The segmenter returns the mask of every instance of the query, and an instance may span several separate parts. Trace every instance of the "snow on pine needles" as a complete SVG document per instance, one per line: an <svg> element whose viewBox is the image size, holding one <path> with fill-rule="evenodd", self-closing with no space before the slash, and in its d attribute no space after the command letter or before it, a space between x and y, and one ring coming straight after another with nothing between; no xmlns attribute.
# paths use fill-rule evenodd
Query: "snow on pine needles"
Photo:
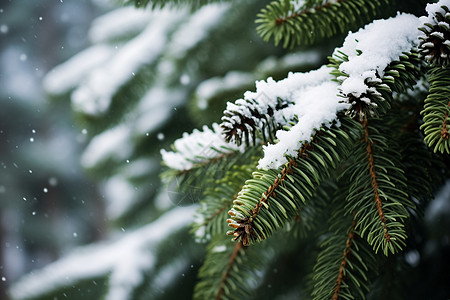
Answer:
<svg viewBox="0 0 450 300"><path fill-rule="evenodd" d="M348 96L358 97L371 92L367 82L379 80L383 76L385 68L393 61L398 60L403 53L411 51L418 43L419 29L420 23L419 18L409 14L399 14L395 17L384 20L377 20L366 26L355 33L349 33L342 47L335 49L333 55L346 55L348 59L342 62L339 67L339 71L346 75L336 78L331 74L333 67L324 66L319 69L305 73L289 73L287 78L277 81L270 78L264 81L256 81L256 92L247 91L242 98L233 103L228 103L226 112L232 109L237 110L246 117L255 119L250 110L244 109L238 106L243 103L254 103L254 109L263 114L269 105L273 106L281 99L292 103L276 111L270 116L279 127L276 133L276 138L273 142L263 146L264 156L259 160L258 168L267 169L275 169L287 162L286 156L295 156L304 143L310 141L317 130L324 126L339 125L337 114L350 108L352 104L345 101ZM175 141L175 148L177 152L168 152L162 149L163 159L167 165L175 169L185 169L191 167L199 150L211 141L211 137L221 142L221 145L232 148L233 143L227 143L219 137L220 131L216 128L213 132L207 128L203 134L196 130L190 135L185 133L181 139ZM186 142L191 139L195 139L195 144L200 145L190 149L194 143ZM291 122L289 130L283 129L283 125L287 125ZM294 119L296 124L291 125ZM230 142L236 142L235 138Z"/></svg>

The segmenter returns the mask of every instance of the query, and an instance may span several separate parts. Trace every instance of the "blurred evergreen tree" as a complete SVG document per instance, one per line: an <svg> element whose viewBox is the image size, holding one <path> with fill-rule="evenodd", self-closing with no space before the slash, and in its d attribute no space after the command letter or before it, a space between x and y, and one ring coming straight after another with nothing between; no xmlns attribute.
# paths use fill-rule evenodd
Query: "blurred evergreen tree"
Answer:
<svg viewBox="0 0 450 300"><path fill-rule="evenodd" d="M87 0L65 5L48 0L30 2L18 1L2 1L0 8L0 105L0 299L7 299L6 288L22 275L56 260L65 252L78 245L98 240L104 222L98 215L94 216L95 211L103 211L101 200L97 194L93 182L87 179L79 164L79 154L84 144L78 129L70 123L70 103L64 102L48 104L41 85L42 79L49 68L67 59L85 47L88 41L82 36L94 16L99 14L99 7Z"/></svg>
<svg viewBox="0 0 450 300"><path fill-rule="evenodd" d="M449 170L448 71L450 3L446 0L428 8L429 16L421 19L409 14L396 15L398 11L426 16L424 1L345 0L337 1L244 1L240 3L221 1L126 1L150 9L118 8L95 20L88 34L93 45L54 69L45 77L44 86L51 97L70 100L80 128L90 141L83 154L82 165L101 182L110 228L108 240L81 248L61 260L25 277L11 288L12 299L258 299L424 299L440 299L450 296L444 279L450 274L444 264L431 270L430 262L448 253L448 228L434 222L448 218L448 187L430 204L436 191L443 188ZM374 20L395 16L387 21L374 22L361 33L344 38L349 30L355 31ZM301 127L312 122L303 116L320 115L309 131ZM160 148L162 153L166 169L161 170ZM225 235L229 228L234 241ZM279 48L262 40L272 40ZM427 218L422 217L429 206Z"/></svg>

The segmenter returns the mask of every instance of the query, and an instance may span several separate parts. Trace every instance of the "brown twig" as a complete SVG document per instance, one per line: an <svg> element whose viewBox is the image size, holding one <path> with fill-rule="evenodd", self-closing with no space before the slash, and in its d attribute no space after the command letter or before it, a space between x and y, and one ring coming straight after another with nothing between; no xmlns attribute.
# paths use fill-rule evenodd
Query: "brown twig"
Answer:
<svg viewBox="0 0 450 300"><path fill-rule="evenodd" d="M447 123L446 125L448 118L448 110L446 110L443 122L442 124L442 128L441 133L440 135L442 139L447 140L448 140L450 136L447 127ZM447 106L450 107L450 100Z"/></svg>
<svg viewBox="0 0 450 300"><path fill-rule="evenodd" d="M374 195L374 199L379 217L382 223L384 234L386 241L390 242L390 236L388 232L387 233L387 228L385 223L386 219L382 207L382 201L378 191L379 186L378 184L372 148L372 144L369 139L369 135L368 122L366 116L362 123L364 131L364 140L366 144L366 148L368 159L368 164L371 180L371 184L373 189Z"/></svg>
<svg viewBox="0 0 450 300"><path fill-rule="evenodd" d="M354 238L354 231L356 224L356 219L354 219L346 240L346 245L341 262L339 269L339 273L336 281L336 285L334 289L334 293L332 299L333 300L337 300L339 296L340 289L343 281L345 279L344 270L347 264L347 260L350 253Z"/></svg>
<svg viewBox="0 0 450 300"><path fill-rule="evenodd" d="M229 225L236 229L233 234L236 237L235 240L240 239L245 247L250 244L250 235L256 235L253 229L252 225L254 220L258 215L262 206L268 205L270 197L276 198L276 191L286 178L287 175L293 173L292 168L297 166L296 160L291 158L288 162L283 168L281 172L281 176L277 176L274 181L274 183L270 186L268 188L261 197L258 202L255 206L250 212L250 216L242 220L237 224L233 224L231 219L227 221L232 224ZM311 144L305 143L299 151L298 158L307 157L306 151L312 148ZM230 216L232 213L230 211Z"/></svg>
<svg viewBox="0 0 450 300"><path fill-rule="evenodd" d="M217 294L215 299L217 300L221 300L224 290L224 286L229 276L230 272L231 269L238 255L239 251L245 249L242 242L237 242L239 243L236 243L225 270L222 277Z"/></svg>

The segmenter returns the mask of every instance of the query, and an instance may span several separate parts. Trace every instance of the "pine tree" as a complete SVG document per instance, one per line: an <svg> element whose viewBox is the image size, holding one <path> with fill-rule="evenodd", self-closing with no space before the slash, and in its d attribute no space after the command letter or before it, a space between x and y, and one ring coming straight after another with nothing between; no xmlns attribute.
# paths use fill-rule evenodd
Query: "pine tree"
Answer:
<svg viewBox="0 0 450 300"><path fill-rule="evenodd" d="M434 273L427 269L426 238L431 237L424 222L424 212L448 178L450 146L449 136L450 88L450 0L427 4L422 1L352 0L325 1L311 0L300 1L276 0L262 6L260 0L240 3L212 1L135 1L134 5L148 8L139 14L125 7L98 20L91 33L95 45L47 76L47 89L51 94L70 95L73 106L91 140L83 157L83 165L103 180L115 229L134 230L111 242L85 248L18 283L12 290L13 299L51 299L58 296L88 299L191 299L440 299L450 296L446 281L431 281L449 274L443 265ZM158 168L158 139L162 144L163 169ZM112 22L120 19L129 21L120 24L120 30L108 31ZM61 76L81 64L85 65L62 81ZM175 140L177 126L190 132ZM253 21L257 24L256 30L265 43L254 36ZM439 199L449 200L448 187ZM155 180L160 171L164 186Z"/></svg>

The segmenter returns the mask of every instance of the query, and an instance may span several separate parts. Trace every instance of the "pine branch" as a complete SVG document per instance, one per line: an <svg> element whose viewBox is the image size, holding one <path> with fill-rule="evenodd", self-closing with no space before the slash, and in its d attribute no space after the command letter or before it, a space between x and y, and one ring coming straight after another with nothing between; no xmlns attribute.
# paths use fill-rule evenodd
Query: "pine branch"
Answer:
<svg viewBox="0 0 450 300"><path fill-rule="evenodd" d="M305 45L312 44L324 38L328 38L338 34L344 33L357 28L371 20L382 15L384 10L387 6L387 0L381 0L372 1L364 0L342 0L326 2L313 3L315 7L300 7L296 12L293 3L289 0L278 0L272 2L257 15L256 23L260 24L257 28L258 32L263 39L267 41L273 38L275 45L282 43L283 47L288 47L292 48L297 45Z"/></svg>
<svg viewBox="0 0 450 300"><path fill-rule="evenodd" d="M314 269L315 274L313 279L315 283L313 294L313 299L317 300L322 299L364 299L369 290L370 276L376 274L376 265L374 255L364 240L360 239L353 226L355 222L353 222L351 228L346 232L340 233L336 233L328 238L323 244L324 248L318 257L316 265Z"/></svg>
<svg viewBox="0 0 450 300"><path fill-rule="evenodd" d="M345 216L344 200L338 191L334 200L330 203L335 209L330 221L331 229L334 229L321 244L322 249L317 258L317 262L314 268L314 274L312 278L314 284L314 288L312 294L314 300L337 299L364 299L369 290L369 286L373 277L377 272L377 267L375 255L368 244L360 237L359 233L356 229L357 225L357 221L354 214Z"/></svg>
<svg viewBox="0 0 450 300"><path fill-rule="evenodd" d="M244 246L241 242L237 242L239 243L236 243L229 260L220 282L218 291L216 296L215 299L218 300L222 299L224 292L225 285L230 275L230 272L239 253Z"/></svg>
<svg viewBox="0 0 450 300"><path fill-rule="evenodd" d="M347 118L341 118L341 128L333 126L329 129L322 128L315 136L312 142L304 145L300 150L296 158L290 158L288 163L278 170L262 170L253 173L253 179L248 180L236 199L230 213L229 226L235 229L228 234L235 236L235 240L241 240L245 246L264 239L293 219L298 214L298 210L310 199L320 182L329 175L331 170L335 168L350 152L359 133L355 128L355 123Z"/></svg>
<svg viewBox="0 0 450 300"><path fill-rule="evenodd" d="M410 196L412 200L417 202L416 209L416 214L423 214L423 209L433 198L438 186L442 185L444 179L448 176L444 176L446 168L441 156L433 153L423 141L423 136L419 129L420 116L419 112L409 112L408 116L401 118L406 115L404 110L394 110L390 115L390 119L396 119L397 125L401 120L401 130L398 130L398 134L392 138L402 141L399 145L401 148L402 163L404 167L408 191L407 192ZM391 120L386 121L392 124Z"/></svg>
<svg viewBox="0 0 450 300"><path fill-rule="evenodd" d="M412 89L423 73L422 69L421 62L416 51L411 50L411 52L403 52L399 59L389 63L383 71L383 77L376 71L372 77L365 78L364 83L367 86L366 91L361 94L351 93L345 93L340 87L340 96L344 98L347 103L351 104L351 107L347 110L346 114L361 121L366 117L371 116L378 116L386 114L390 110L392 101L392 92L405 93L407 89ZM337 51L329 58L330 62L329 66L335 69L332 73L341 85L349 78L350 75L340 70L341 64L349 61L349 56L343 52ZM374 66L374 72L377 66Z"/></svg>
<svg viewBox="0 0 450 300"><path fill-rule="evenodd" d="M265 155L260 161L258 166L262 168L277 168L286 162L284 155L294 155L305 141L309 141L314 132L324 124L331 125L335 120L338 112L348 106L340 103L336 95L337 84L329 81L333 78L329 73L331 68L324 66L318 69L305 73L289 73L288 77L278 82L269 77L266 81L256 81L256 92L247 91L244 95L244 100L240 99L234 103L228 103L222 125L225 132L232 133L228 137L232 143L242 143L242 139L251 140L251 136L255 139L264 135L270 138L277 136L277 141L264 147ZM316 108L324 105L326 109L320 110L321 113L316 113ZM294 139L298 143L291 143ZM244 118L246 123L242 124Z"/></svg>
<svg viewBox="0 0 450 300"><path fill-rule="evenodd" d="M371 185L373 189L374 199L376 205L376 209L383 228L384 236L385 240L389 243L391 238L386 226L386 218L383 211L382 206L382 202L381 198L379 194L379 186L375 167L374 158L372 150L372 145L369 139L369 132L367 118L362 123L364 131L364 143L366 144L366 148L368 161L368 165L371 181Z"/></svg>
<svg viewBox="0 0 450 300"><path fill-rule="evenodd" d="M207 253L204 264L199 271L199 281L195 286L193 299L199 300L208 299L248 299L262 278L261 273L264 272L274 253L267 245L260 247L247 248L241 242L235 243L231 243L225 235L216 236L208 246Z"/></svg>
<svg viewBox="0 0 450 300"><path fill-rule="evenodd" d="M434 152L438 152L450 154L450 143L449 136L450 122L449 118L450 106L450 66L444 68L438 67L430 68L428 74L428 80L430 84L429 94L425 100L424 108L422 112L424 123L420 128L425 132L425 141L428 145L428 146L433 148Z"/></svg>
<svg viewBox="0 0 450 300"><path fill-rule="evenodd" d="M423 24L419 29L423 32L423 36L418 37L420 41L419 48L420 54L429 62L431 66L446 66L450 64L450 9L439 2L428 7L427 6L428 13L428 17L421 17Z"/></svg>
<svg viewBox="0 0 450 300"><path fill-rule="evenodd" d="M375 120L371 119L371 124L365 119L362 123L364 136L364 140L355 154L355 163L349 169L353 173L346 175L351 179L351 184L347 199L347 211L356 212L357 228L377 253L380 249L386 255L397 252L405 246L406 234L404 224L409 215L406 206L414 207L408 196L403 169L398 151L396 151L394 141L390 139L389 146L386 139L390 131Z"/></svg>
<svg viewBox="0 0 450 300"><path fill-rule="evenodd" d="M228 210L232 205L233 200L237 198L238 191L242 188L243 182L250 177L253 170L255 169L257 161L257 157L250 157L250 163L242 165L235 165L221 178L217 180L206 188L203 199L200 202L200 206L196 214L196 220L193 225L193 232L195 232L196 238L202 240L208 240L217 235L221 235L225 233L227 229L225 221L228 215Z"/></svg>
<svg viewBox="0 0 450 300"><path fill-rule="evenodd" d="M257 137L262 137L264 143L275 140L275 132L280 129L282 124L278 123L274 117L275 113L293 104L292 102L277 98L275 102L266 97L260 97L256 99L237 100L234 104L229 102L224 113L221 125L226 142L234 143L239 146L244 141L247 146L256 144Z"/></svg>
<svg viewBox="0 0 450 300"><path fill-rule="evenodd" d="M352 225L348 233L348 235L346 240L345 247L343 255L339 269L339 271L336 282L332 299L337 300L339 296L339 293L343 284L344 276L345 278L344 272L345 274L344 269L345 269L347 265L350 252L354 242L355 234L354 230L355 228L356 222L357 221L353 220Z"/></svg>
<svg viewBox="0 0 450 300"><path fill-rule="evenodd" d="M261 151L261 145L250 147L244 152L240 152L240 148L232 144L226 143L221 136L219 126L213 123L213 130L204 126L203 131L195 130L190 134L185 133L182 138L176 140L172 147L173 151L161 151L165 165L172 167L160 174L164 181L179 193L189 192L190 193L195 192L195 198L200 197L205 187L221 178L236 165L246 164L255 155Z"/></svg>
<svg viewBox="0 0 450 300"><path fill-rule="evenodd" d="M289 233L295 238L305 239L308 238L313 238L321 235L324 229L328 231L328 224L327 226L329 207L331 202L338 187L334 179L335 174L332 174L329 180L324 180L314 194L308 204L301 208L301 209L290 224L289 229Z"/></svg>
<svg viewBox="0 0 450 300"><path fill-rule="evenodd" d="M219 161L223 158L229 156L242 149L233 144L228 143L221 137L221 130L218 124L214 123L210 128L207 126L203 126L202 130L194 129L192 133L189 134L185 132L182 137L176 140L172 146L172 151L161 150L161 153L164 163L171 168L175 170L181 171L180 174L188 172L193 169L207 165L214 162Z"/></svg>

